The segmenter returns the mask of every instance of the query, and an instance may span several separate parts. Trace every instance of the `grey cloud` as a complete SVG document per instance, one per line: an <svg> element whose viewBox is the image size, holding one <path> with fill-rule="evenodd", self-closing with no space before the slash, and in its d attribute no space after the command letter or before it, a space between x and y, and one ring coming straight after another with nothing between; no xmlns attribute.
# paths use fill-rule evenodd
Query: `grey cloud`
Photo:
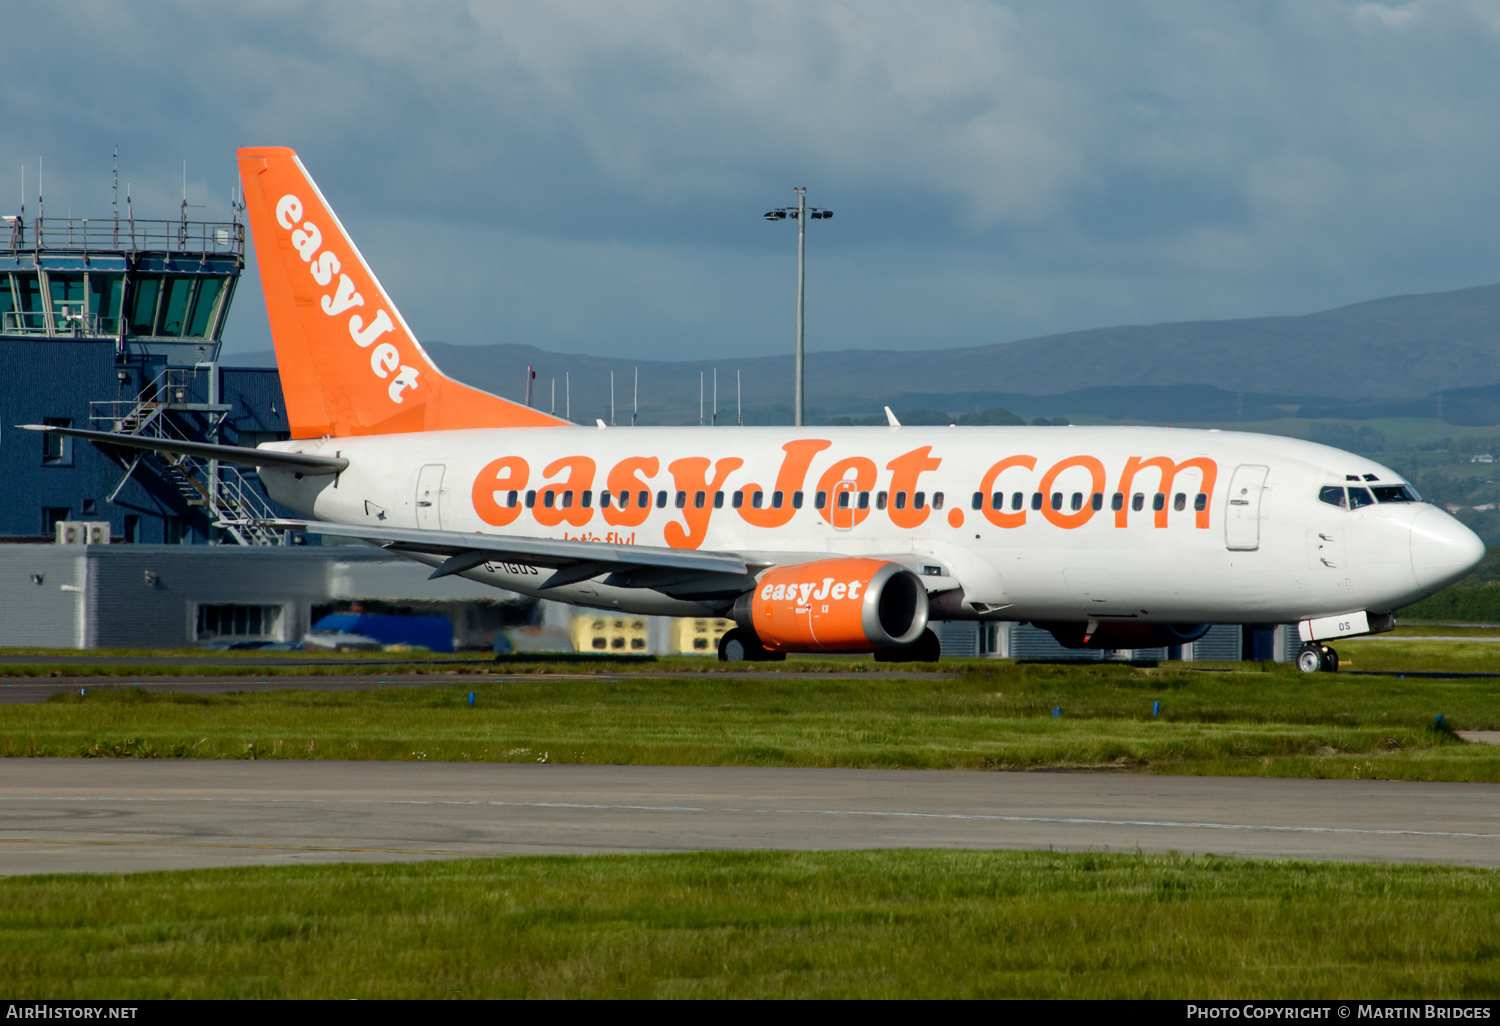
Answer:
<svg viewBox="0 0 1500 1026"><path fill-rule="evenodd" d="M482 3L61 4L7 9L8 56L0 80L0 207L18 192L17 165L47 154L49 213L108 209L108 149L118 141L139 212L175 215L183 156L198 217L225 214L236 146L268 141L297 148L417 331L453 342L518 341L553 349L683 356L709 345L754 354L784 350L789 338L793 232L757 219L799 184L839 215L812 229L810 343L819 348L957 346L1105 324L1300 312L1386 294L1458 287L1500 278L1492 184L1500 142L1490 109L1499 81L1500 3L1365 4L1318 0L1232 5L1181 2L980 3ZM237 346L265 345L265 328L248 279L230 327Z"/></svg>

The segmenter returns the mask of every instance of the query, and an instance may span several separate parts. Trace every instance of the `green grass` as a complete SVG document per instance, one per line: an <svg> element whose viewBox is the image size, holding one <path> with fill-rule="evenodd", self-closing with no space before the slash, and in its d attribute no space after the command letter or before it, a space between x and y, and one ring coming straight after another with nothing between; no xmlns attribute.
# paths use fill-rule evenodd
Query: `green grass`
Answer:
<svg viewBox="0 0 1500 1026"><path fill-rule="evenodd" d="M815 997L1492 998L1500 987L1500 873L1473 868L1252 861L1211 857L907 850L897 851L526 857L403 865L327 865L98 876L23 877L0 880L0 987L10 999L576 997Z"/></svg>
<svg viewBox="0 0 1500 1026"><path fill-rule="evenodd" d="M1500 729L1500 680L1429 680L1301 674L1282 666L1207 673L1176 666L1073 665L991 662L939 679L842 679L810 674L739 680L712 675L673 681L628 675L346 692L254 690L215 696L151 693L132 688L90 688L86 698L70 691L45 704L0 706L0 755L534 761L606 764L817 766L970 769L1106 768L1155 772L1500 781L1500 747L1464 744L1434 722L1440 712L1451 729Z"/></svg>

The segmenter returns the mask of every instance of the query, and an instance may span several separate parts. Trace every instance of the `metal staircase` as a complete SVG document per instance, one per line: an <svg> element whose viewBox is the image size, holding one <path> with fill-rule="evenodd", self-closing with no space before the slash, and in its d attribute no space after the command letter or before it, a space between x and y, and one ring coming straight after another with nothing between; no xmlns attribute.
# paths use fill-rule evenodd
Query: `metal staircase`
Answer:
<svg viewBox="0 0 1500 1026"><path fill-rule="evenodd" d="M278 517L255 483L255 470L192 456L142 451L134 457L109 499L113 501L142 460L149 460L176 489L189 507L205 508L212 524L239 545L274 545L287 543L286 534L263 523ZM134 400L100 401L90 403L90 428L148 438L201 441L205 438L191 438L168 415L171 411L200 413L208 423L207 440L217 439L218 429L232 407L216 402L217 367L212 364L189 368L168 367L142 389Z"/></svg>

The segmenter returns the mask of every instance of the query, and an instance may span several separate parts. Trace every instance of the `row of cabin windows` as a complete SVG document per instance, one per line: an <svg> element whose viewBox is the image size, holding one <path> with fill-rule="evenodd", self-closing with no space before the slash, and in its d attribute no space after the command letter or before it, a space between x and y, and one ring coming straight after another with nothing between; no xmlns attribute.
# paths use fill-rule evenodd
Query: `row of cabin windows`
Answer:
<svg viewBox="0 0 1500 1026"><path fill-rule="evenodd" d="M1053 511L1063 510L1065 493L1053 492L1050 498L1040 491L1030 494L1029 506L1033 510L1042 510L1047 503ZM989 498L988 509L1002 512L1006 505L1005 493L995 492ZM1021 511L1027 504L1026 492L1013 492L1010 497L1010 510ZM1075 512L1081 510L1085 502L1085 493L1075 492L1068 498L1067 507ZM1166 508L1167 494L1158 492L1151 497L1151 510L1160 511ZM1130 500L1130 508L1136 512L1145 509L1146 493L1135 493ZM1103 510L1104 493L1094 492L1088 498L1088 504L1093 511ZM1208 495L1200 492L1193 497L1193 510L1201 512L1207 508ZM1117 492L1110 498L1110 508L1115 511L1123 510L1125 503L1125 494ZM1177 493L1173 498L1173 510L1184 511L1187 507L1187 493ZM972 509L979 510L986 508L984 493L974 492L972 499Z"/></svg>
<svg viewBox="0 0 1500 1026"><path fill-rule="evenodd" d="M212 330L217 303L226 278L215 276L133 275L130 302L123 305L124 279L122 273L88 272L47 272L45 297L42 282L37 272L0 273L0 330L30 333L46 332L46 309L52 312L54 331L70 335L75 328L87 335L115 335L120 332L122 316L127 334L148 337L207 337Z"/></svg>
<svg viewBox="0 0 1500 1026"><path fill-rule="evenodd" d="M590 508L595 494L591 491L548 489L524 492L525 508L534 508L539 502L545 508L573 508L575 501L582 508ZM614 492L603 490L598 493L599 508L648 508L653 505L653 494L647 490ZM708 492L699 490L693 493L678 491L673 494L663 490L655 493L654 504L656 508L666 508L670 502L678 509L686 508L690 500L694 508L703 509L709 502ZM836 508L868 510L871 504L871 492L843 490L836 494ZM898 510L907 508L909 497L911 508L920 510L928 506L928 494L923 491L913 492L897 491L891 504ZM749 505L755 509L767 508L767 494L758 490L749 493ZM784 508L786 495L778 490L769 494L769 509ZM814 507L820 510L828 507L829 492L819 490L814 494ZM505 501L506 506L514 508L522 503L522 492L510 490ZM874 493L875 509L887 509L889 493L882 491ZM747 493L741 490L732 493L731 506L738 509L745 505ZM944 492L934 492L931 496L931 509L940 510L944 505ZM791 492L792 509L804 508L804 492ZM715 491L712 497L713 508L723 508L726 496L724 491Z"/></svg>

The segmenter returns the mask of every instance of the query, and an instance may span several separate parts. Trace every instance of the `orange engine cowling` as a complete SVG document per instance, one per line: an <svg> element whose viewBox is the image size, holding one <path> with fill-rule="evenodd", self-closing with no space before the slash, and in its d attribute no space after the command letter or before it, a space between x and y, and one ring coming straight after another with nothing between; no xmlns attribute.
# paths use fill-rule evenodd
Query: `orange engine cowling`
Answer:
<svg viewBox="0 0 1500 1026"><path fill-rule="evenodd" d="M742 596L733 609L738 624L754 631L766 648L775 651L834 651L867 652L915 642L928 624L927 593L918 575L899 564L882 560L850 557L823 560L774 568L762 575L755 590Z"/></svg>

